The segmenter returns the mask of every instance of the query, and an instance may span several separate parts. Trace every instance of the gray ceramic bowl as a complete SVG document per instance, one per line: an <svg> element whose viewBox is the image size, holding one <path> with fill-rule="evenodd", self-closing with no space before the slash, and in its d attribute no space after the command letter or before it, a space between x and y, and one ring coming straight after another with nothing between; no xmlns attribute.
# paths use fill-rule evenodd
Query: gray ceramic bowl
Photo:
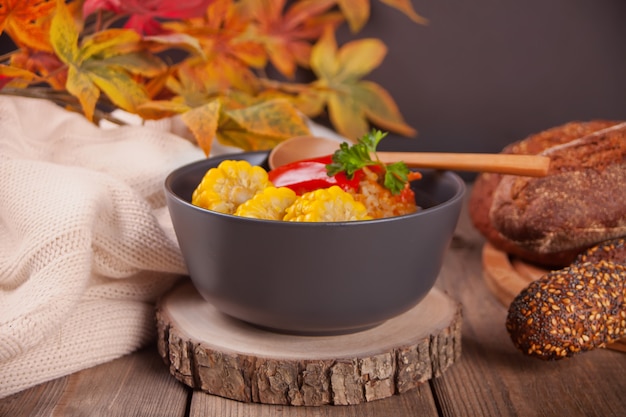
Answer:
<svg viewBox="0 0 626 417"><path fill-rule="evenodd" d="M424 178L413 183L417 204L424 209L414 214L370 221L326 223L296 223L250 219L208 211L190 204L191 194L207 170L226 159L244 159L253 164L265 165L267 152L254 152L211 158L180 167L167 177L165 184L168 205L175 230L192 282L201 295L223 313L259 326L283 332L306 334L332 334L356 331L375 326L415 306L433 287L458 219L465 190L464 183L456 174L449 172L423 171Z"/></svg>

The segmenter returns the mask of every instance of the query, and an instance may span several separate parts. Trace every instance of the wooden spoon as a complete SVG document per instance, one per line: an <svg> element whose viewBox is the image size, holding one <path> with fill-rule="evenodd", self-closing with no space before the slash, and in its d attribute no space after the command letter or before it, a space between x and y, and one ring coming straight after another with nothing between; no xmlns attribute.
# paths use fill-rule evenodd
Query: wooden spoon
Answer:
<svg viewBox="0 0 626 417"><path fill-rule="evenodd" d="M550 157L535 155L494 154L478 153L448 153L426 152L377 152L378 158L385 163L391 163L402 161L409 167L414 167L464 171L485 172L530 176L545 176L549 170ZM309 136L299 136L284 141L277 145L270 153L268 162L271 169L296 161L332 154L339 148L340 141L321 137Z"/></svg>

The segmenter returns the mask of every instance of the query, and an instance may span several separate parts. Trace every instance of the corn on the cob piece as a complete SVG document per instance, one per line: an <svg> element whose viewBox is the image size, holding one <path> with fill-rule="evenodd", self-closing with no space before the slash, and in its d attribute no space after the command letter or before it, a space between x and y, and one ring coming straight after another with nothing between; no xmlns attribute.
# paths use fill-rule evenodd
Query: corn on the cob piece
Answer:
<svg viewBox="0 0 626 417"><path fill-rule="evenodd" d="M245 160L237 161L227 160L220 163L218 167L209 169L192 195L192 204L208 209L224 213L233 214L239 205L252 198L255 194L272 185L265 170L258 166L253 166Z"/></svg>
<svg viewBox="0 0 626 417"><path fill-rule="evenodd" d="M258 193L249 200L240 205L235 212L235 215L252 218L271 220L282 220L285 214L285 210L296 200L297 196L295 192L289 188L283 187L276 188L272 186L265 189Z"/></svg>
<svg viewBox="0 0 626 417"><path fill-rule="evenodd" d="M283 220L288 221L311 222L323 222L365 220L371 219L365 207L362 203L355 201L352 195L337 186L333 186L329 188L316 190L306 193L296 199L292 205L286 209L286 213Z"/></svg>

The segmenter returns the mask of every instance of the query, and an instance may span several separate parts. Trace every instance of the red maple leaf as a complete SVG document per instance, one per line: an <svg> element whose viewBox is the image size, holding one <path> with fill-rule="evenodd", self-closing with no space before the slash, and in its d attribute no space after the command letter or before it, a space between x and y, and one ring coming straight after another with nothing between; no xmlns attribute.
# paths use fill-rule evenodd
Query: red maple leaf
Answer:
<svg viewBox="0 0 626 417"><path fill-rule="evenodd" d="M195 17L203 15L206 11L208 6L216 0L86 0L83 6L83 13L85 17L98 10L106 10L111 11L117 14L129 15L129 18L124 27L129 28L141 33L152 35L156 34L163 33L161 26L158 19L182 19Z"/></svg>

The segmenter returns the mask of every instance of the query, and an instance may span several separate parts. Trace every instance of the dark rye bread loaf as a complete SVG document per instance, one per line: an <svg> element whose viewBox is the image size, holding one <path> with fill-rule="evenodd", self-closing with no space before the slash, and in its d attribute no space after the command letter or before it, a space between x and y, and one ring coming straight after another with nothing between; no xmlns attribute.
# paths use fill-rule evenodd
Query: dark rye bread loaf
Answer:
<svg viewBox="0 0 626 417"><path fill-rule="evenodd" d="M577 255L580 250L559 251L545 254L526 249L509 240L503 236L493 227L489 214L492 205L494 193L503 176L499 174L489 173L482 173L476 178L469 199L469 215L475 227L492 245L499 249L516 256L521 259L533 263L553 267L562 267L570 264ZM547 149L579 138L614 125L619 122L598 120L586 122L572 122L546 130L509 145L503 149L501 153L514 154L538 154Z"/></svg>
<svg viewBox="0 0 626 417"><path fill-rule="evenodd" d="M495 191L490 211L490 219L495 229L507 239L526 250L542 254L576 250L581 251L590 246L606 240L626 236L626 123L621 123L560 145L554 146L541 153L552 159L548 176L541 177L503 176Z"/></svg>

